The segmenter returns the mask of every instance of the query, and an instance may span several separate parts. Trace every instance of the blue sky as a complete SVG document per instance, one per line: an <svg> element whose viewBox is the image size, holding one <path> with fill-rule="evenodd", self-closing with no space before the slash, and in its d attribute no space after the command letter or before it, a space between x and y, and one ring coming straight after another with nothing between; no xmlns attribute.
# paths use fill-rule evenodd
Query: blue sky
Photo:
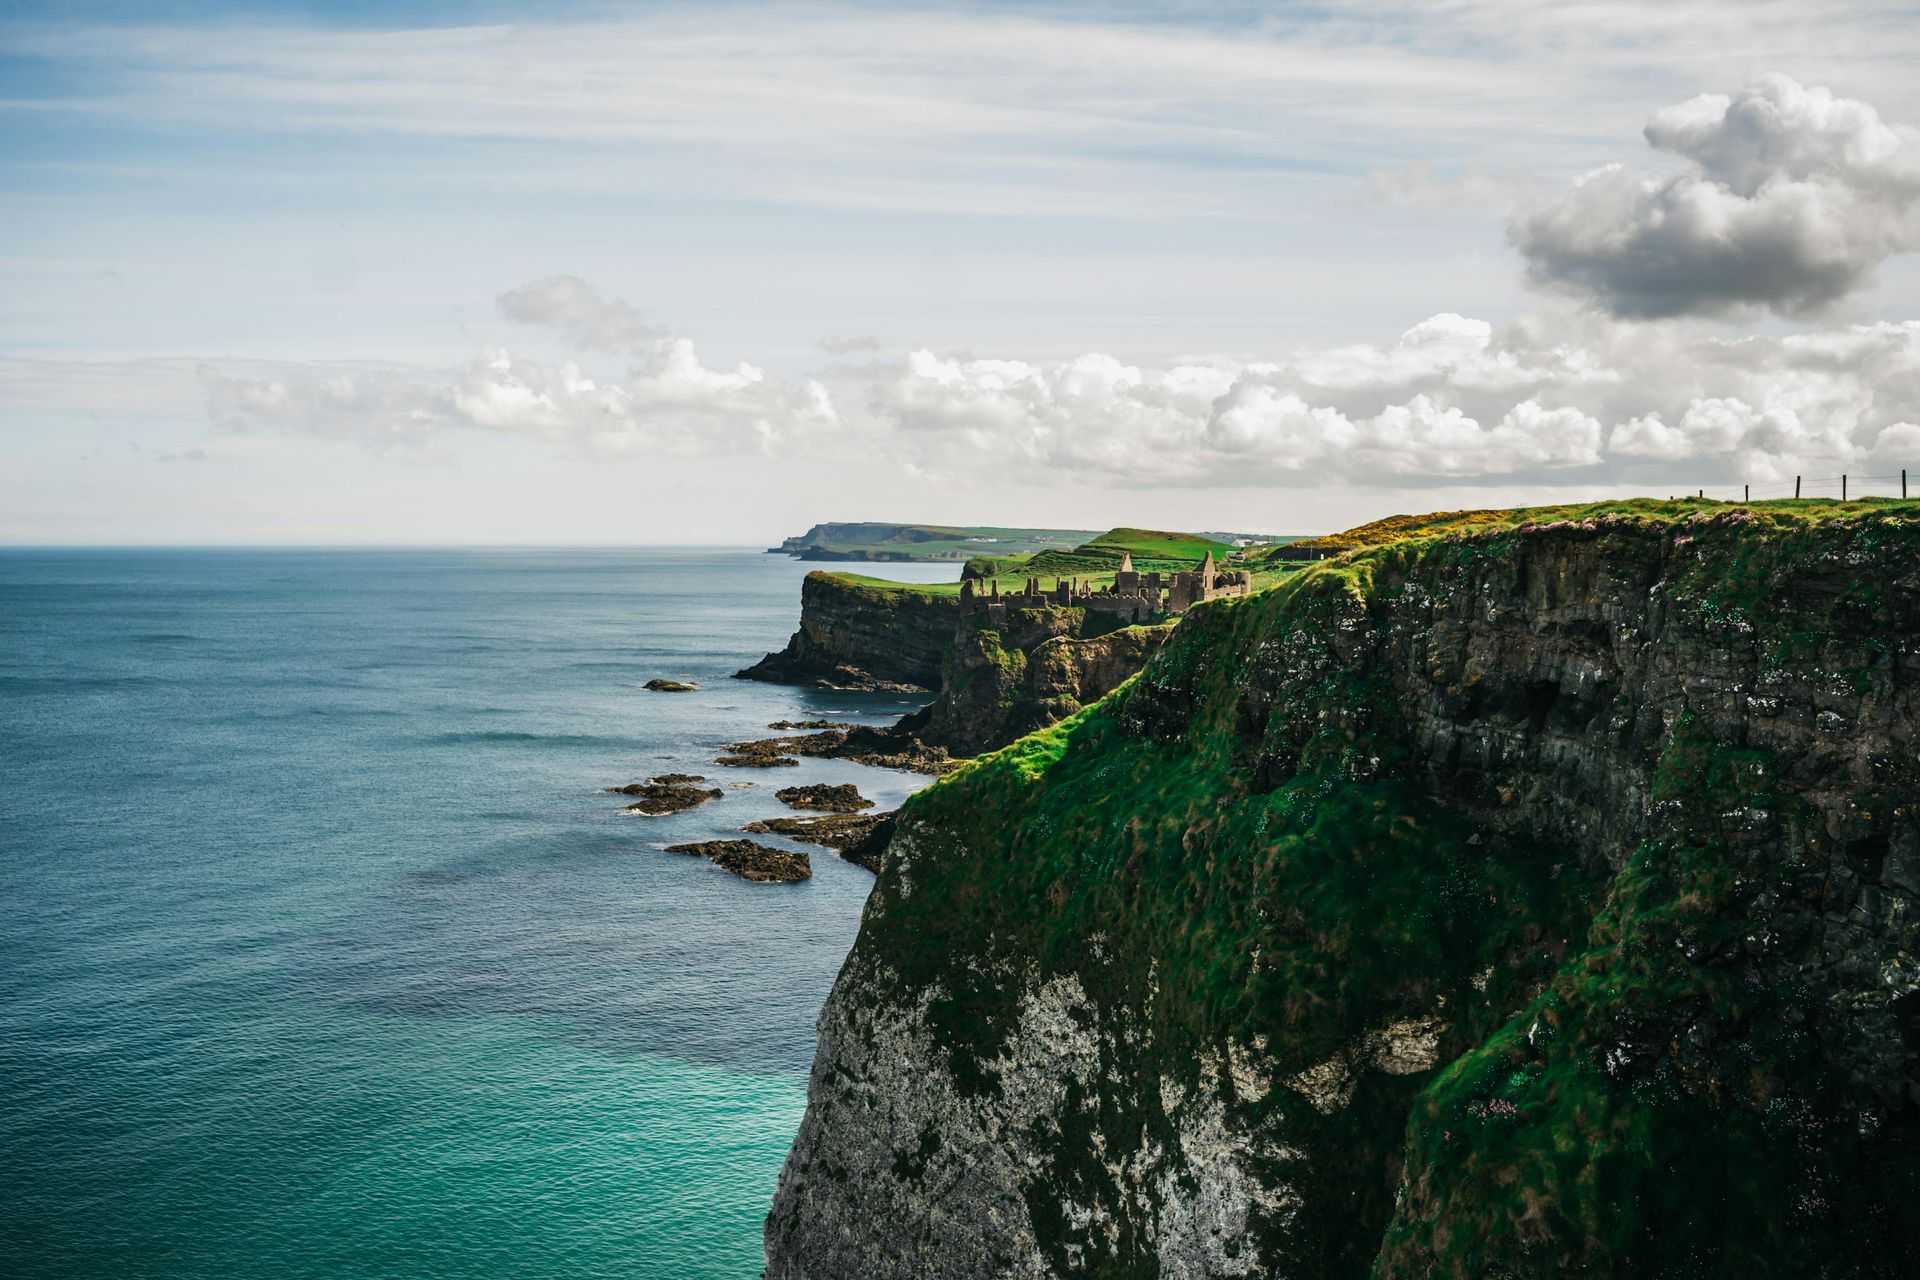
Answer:
<svg viewBox="0 0 1920 1280"><path fill-rule="evenodd" d="M1494 0L1413 0L1384 6L7 5L0 17L0 539L15 541L762 541L825 517L1318 529L1400 509L1734 482L1832 462L1870 470L1905 450L1915 292L1912 157L1920 21L1898 7L1786 3L1529 6ZM1648 121L1708 93L1708 134L1682 121L1650 147ZM585 348L569 337L585 315L622 317L622 343ZM1769 157L1867 155L1751 172L1756 119ZM502 295L556 277L570 282L511 312ZM1717 226L1676 244L1677 210Z"/></svg>

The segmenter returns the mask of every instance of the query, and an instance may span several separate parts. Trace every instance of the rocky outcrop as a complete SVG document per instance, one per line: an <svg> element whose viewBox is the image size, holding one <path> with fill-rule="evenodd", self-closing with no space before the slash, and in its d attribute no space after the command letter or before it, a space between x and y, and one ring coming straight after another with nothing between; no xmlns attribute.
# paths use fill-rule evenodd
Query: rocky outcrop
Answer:
<svg viewBox="0 0 1920 1280"><path fill-rule="evenodd" d="M729 743L728 754L715 763L742 766L759 766L797 763L796 756L840 759L869 766L918 772L939 776L959 764L942 749L927 746L902 727L847 726L814 731L803 735Z"/></svg>
<svg viewBox="0 0 1920 1280"><path fill-rule="evenodd" d="M1015 610L1005 630L977 625L961 630L943 665L940 696L929 707L904 721L901 727L920 740L963 758L1000 747L1023 735L1056 722L1101 699L1141 669L1170 632L1171 625L1110 628L1110 620L1075 608Z"/></svg>
<svg viewBox="0 0 1920 1280"><path fill-rule="evenodd" d="M808 855L774 848L745 840L713 840L667 846L665 851L669 853L706 857L720 868L749 881L764 883L790 883L809 879L812 873Z"/></svg>
<svg viewBox="0 0 1920 1280"><path fill-rule="evenodd" d="M1315 563L1278 591L1190 613L1136 681L1096 707L973 764L910 800L887 847L858 941L822 1014L809 1106L767 1222L768 1277L1138 1276L1886 1276L1920 1271L1920 1223L1908 1210L1920 1160L1920 523L1894 509L1697 515L1638 503L1551 522L1414 540Z"/></svg>
<svg viewBox="0 0 1920 1280"><path fill-rule="evenodd" d="M694 785L705 780L698 775L668 774L640 783L634 783L606 789L611 793L634 797L634 802L625 807L626 812L650 816L662 816L686 811L723 796L721 789L704 789Z"/></svg>
<svg viewBox="0 0 1920 1280"><path fill-rule="evenodd" d="M698 686L692 683L660 678L655 678L647 681L644 686L645 690L657 692L688 692L697 691Z"/></svg>
<svg viewBox="0 0 1920 1280"><path fill-rule="evenodd" d="M799 817L778 817L751 821L741 829L747 832L777 834L805 843L815 844L845 852L867 844L883 827L890 828L893 818L893 812L879 813L838 813ZM871 871L877 858L859 862Z"/></svg>
<svg viewBox="0 0 1920 1280"><path fill-rule="evenodd" d="M803 581L800 625L784 648L736 674L741 678L854 690L924 692L937 688L942 661L960 615L957 596L903 587L873 587L825 572L813 572Z"/></svg>
<svg viewBox="0 0 1920 1280"><path fill-rule="evenodd" d="M862 796L854 784L815 784L806 786L779 789L775 794L777 799L790 807L836 813L849 813L872 807L874 802Z"/></svg>
<svg viewBox="0 0 1920 1280"><path fill-rule="evenodd" d="M803 587L801 624L784 649L739 673L740 677L868 690L939 690L931 706L904 719L888 743L884 731L820 722L775 726L849 731L852 745L843 750L801 749L798 754L834 754L884 765L941 772L948 761L996 748L1100 699L1137 671L1165 637L1168 627L1119 627L1116 619L1073 607L1013 610L1006 628L988 628L980 618L962 618L956 597L900 588L870 588L828 575L812 574Z"/></svg>

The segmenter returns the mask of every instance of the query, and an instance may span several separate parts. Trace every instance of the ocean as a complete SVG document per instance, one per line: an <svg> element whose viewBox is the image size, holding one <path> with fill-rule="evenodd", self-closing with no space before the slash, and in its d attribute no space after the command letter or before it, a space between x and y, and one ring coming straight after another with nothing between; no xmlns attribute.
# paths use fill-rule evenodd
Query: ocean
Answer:
<svg viewBox="0 0 1920 1280"><path fill-rule="evenodd" d="M810 883L753 885L659 845L731 834L745 821L782 812L774 786L849 781L889 808L927 780L828 760L772 771L711 768L718 747L787 717L888 721L911 702L728 680L794 629L806 564L742 549L0 550L0 1273L11 1277L339 1276L757 1277L761 1222L802 1110L817 1011L854 936L871 875L815 848ZM756 784L682 816L630 817L604 788L670 770ZM879 571L922 581L954 578L958 566L901 565ZM644 692L654 676L698 681L694 694Z"/></svg>

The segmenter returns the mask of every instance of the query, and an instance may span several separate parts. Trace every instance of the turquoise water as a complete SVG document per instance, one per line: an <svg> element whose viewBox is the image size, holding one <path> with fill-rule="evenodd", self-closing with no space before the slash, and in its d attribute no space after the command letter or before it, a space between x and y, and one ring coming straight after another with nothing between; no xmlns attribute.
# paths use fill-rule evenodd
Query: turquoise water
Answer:
<svg viewBox="0 0 1920 1280"><path fill-rule="evenodd" d="M854 933L869 874L814 850L815 879L801 886L753 886L658 845L718 835L781 809L771 785L850 780L889 806L922 780L830 761L724 779L763 784L670 819L626 816L600 788L664 770L703 772L717 747L780 718L886 718L899 702L726 680L792 630L805 564L745 551L14 551L0 552L0 1267L6 1276L489 1276L755 1277L761 1265L759 1226L801 1111L817 1009ZM699 680L697 695L647 694L639 686L653 675ZM902 576L952 577L947 567L902 566Z"/></svg>

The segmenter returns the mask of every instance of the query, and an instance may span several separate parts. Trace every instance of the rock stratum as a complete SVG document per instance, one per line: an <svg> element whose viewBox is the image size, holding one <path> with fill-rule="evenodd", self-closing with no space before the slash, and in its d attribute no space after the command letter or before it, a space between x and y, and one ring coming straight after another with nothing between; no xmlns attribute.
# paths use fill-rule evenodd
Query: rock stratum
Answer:
<svg viewBox="0 0 1920 1280"><path fill-rule="evenodd" d="M1920 1274L1920 931L1913 908L1920 888L1920 525L1909 506L1627 504L1442 524L1309 565L1270 592L1189 613L1138 678L1095 706L961 769L907 802L885 847L858 940L822 1013L808 1108L766 1224L769 1280L1001 1277L1886 1276Z"/></svg>

